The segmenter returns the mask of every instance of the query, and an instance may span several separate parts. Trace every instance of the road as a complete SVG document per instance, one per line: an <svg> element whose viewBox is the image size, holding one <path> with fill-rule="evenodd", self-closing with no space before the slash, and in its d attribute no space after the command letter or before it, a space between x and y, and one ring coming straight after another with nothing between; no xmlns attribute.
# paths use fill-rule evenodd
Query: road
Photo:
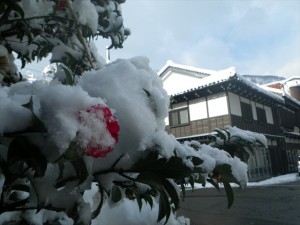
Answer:
<svg viewBox="0 0 300 225"><path fill-rule="evenodd" d="M227 201L224 189L219 192L215 188L199 189L187 192L185 200L181 204L181 208L179 211L179 215L183 215L191 220L191 225L300 225L300 181L293 182L284 184L260 187L249 187L243 190L234 187L234 193L235 199L232 207L227 210Z"/></svg>

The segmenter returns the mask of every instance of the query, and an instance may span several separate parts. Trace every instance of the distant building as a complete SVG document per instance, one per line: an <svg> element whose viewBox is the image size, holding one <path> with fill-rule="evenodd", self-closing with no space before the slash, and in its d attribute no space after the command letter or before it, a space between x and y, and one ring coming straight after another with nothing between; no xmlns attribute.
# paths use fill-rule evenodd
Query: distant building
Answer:
<svg viewBox="0 0 300 225"><path fill-rule="evenodd" d="M216 128L222 128L227 125L234 126L242 129L264 134L267 138L268 142L268 149L261 148L255 150L255 154L251 156L249 163L249 177L251 181L259 180L278 175L297 171L297 156L300 149L300 102L292 96L293 91L289 88L289 92L266 86L264 88L253 83L241 76L237 74L234 68L230 68L221 71L203 70L198 68L181 65L169 61L158 73L162 80L171 100L166 130L173 134L179 141L190 140L199 140L201 143L207 141L208 136ZM287 83L280 83L285 88ZM273 93L268 88L273 90Z"/></svg>
<svg viewBox="0 0 300 225"><path fill-rule="evenodd" d="M292 77L290 78L274 82L267 84L264 85L264 87L271 88L274 88L269 90L275 92L276 92L280 91L282 95L288 95L297 100L298 101L300 101L300 77Z"/></svg>

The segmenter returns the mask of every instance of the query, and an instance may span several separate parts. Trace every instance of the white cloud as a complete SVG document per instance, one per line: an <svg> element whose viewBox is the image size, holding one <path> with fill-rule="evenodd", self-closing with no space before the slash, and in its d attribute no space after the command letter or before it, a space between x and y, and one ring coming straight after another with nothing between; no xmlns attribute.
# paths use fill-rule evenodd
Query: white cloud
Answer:
<svg viewBox="0 0 300 225"><path fill-rule="evenodd" d="M132 30L132 34L124 43L124 49L111 50L111 59L124 58L129 58L140 55L144 55L150 59L150 66L157 71L170 59L176 62L214 70L222 69L234 66L239 74L258 74L262 75L271 74L287 76L294 75L300 75L299 63L300 53L300 1L296 0L263 0L256 0L238 1L234 0L218 1L180 0L173 1L145 0L127 0L123 5L124 25ZM100 55L105 56L105 47L110 42L100 37L97 42Z"/></svg>
<svg viewBox="0 0 300 225"><path fill-rule="evenodd" d="M300 58L295 58L295 59L285 64L280 68L276 70L276 74L283 75L287 77L296 76L300 76Z"/></svg>
<svg viewBox="0 0 300 225"><path fill-rule="evenodd" d="M213 37L206 37L200 40L196 44L191 46L183 52L181 57L182 63L190 65L200 65L200 67L210 69L218 70L230 67L233 62L229 46L221 40L217 39Z"/></svg>
<svg viewBox="0 0 300 225"><path fill-rule="evenodd" d="M182 63L209 69L220 69L235 66L240 74L273 74L282 73L291 74L288 70L283 68L295 68L297 74L297 66L286 66L300 56L300 2L291 0L281 1L266 0L262 1L191 1L172 1L126 0L123 14L125 25L132 28L133 32L124 45L124 50L117 50L114 56L127 57L137 55L145 55L150 58L150 63L153 68L158 70L170 59L178 63Z"/></svg>

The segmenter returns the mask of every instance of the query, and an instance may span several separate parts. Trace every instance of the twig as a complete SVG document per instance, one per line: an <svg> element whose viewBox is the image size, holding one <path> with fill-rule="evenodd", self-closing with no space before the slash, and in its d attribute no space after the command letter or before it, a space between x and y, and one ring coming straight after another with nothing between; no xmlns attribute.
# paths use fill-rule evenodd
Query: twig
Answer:
<svg viewBox="0 0 300 225"><path fill-rule="evenodd" d="M101 197L101 199L97 208L92 212L92 217L90 218L94 219L98 216L101 211L103 205L104 197L104 191L103 189L99 184L98 188L99 186L99 190Z"/></svg>

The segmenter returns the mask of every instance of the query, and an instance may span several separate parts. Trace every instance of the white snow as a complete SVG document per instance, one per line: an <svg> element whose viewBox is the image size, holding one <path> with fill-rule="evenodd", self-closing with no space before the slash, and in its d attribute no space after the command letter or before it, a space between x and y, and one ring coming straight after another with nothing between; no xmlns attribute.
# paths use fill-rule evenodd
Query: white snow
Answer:
<svg viewBox="0 0 300 225"><path fill-rule="evenodd" d="M182 91L172 92L172 95L176 96L177 95L188 92L193 89L200 89L207 86L214 84L221 83L230 79L234 78L244 83L250 87L258 92L268 96L279 102L284 102L284 101L283 97L269 91L264 88L249 81L245 78L240 75L238 75L235 68L234 67L230 67L226 69L217 71L209 70L207 70L199 68L177 64L171 61L167 61L169 62L158 72L158 75L160 75L169 67L179 68L185 70L200 73L206 74L209 75L203 78L200 78L196 81L190 84L190 86L185 88L185 91Z"/></svg>
<svg viewBox="0 0 300 225"><path fill-rule="evenodd" d="M300 179L298 173L289 173L291 174L282 175L274 177L264 180L256 182L248 182L247 184L247 188L256 187L261 187L273 185L280 185L286 183L297 181L299 181ZM202 184L196 183L195 184L194 189L207 188L214 188L211 184L207 183L205 187L202 186ZM237 187L239 186L231 182L231 186L233 187ZM190 185L186 185L187 190L188 189L192 189ZM247 191L246 189L245 191Z"/></svg>
<svg viewBox="0 0 300 225"><path fill-rule="evenodd" d="M157 215L158 209L156 204L151 211L149 206L144 201L142 210L140 213L137 203L128 199L124 199L123 203L111 207L107 204L104 205L102 211L101 210L102 215L107 215L101 219L101 213L99 219L94 220L92 224L95 225L104 225L108 224L121 225L153 225L164 224L164 220L159 223L156 222ZM299 180L299 176L296 172L291 174L289 174L271 178L263 181L257 182L248 182L246 187L261 187L271 185L276 185ZM170 225L180 225L189 224L189 219L182 217L175 219L173 214L167 224ZM194 189L210 188L214 188L211 184L207 183L205 187L198 183L195 183ZM186 185L187 190L191 189L191 185ZM237 184L232 184L231 183L232 187L237 187ZM136 218L135 220L132 218Z"/></svg>
<svg viewBox="0 0 300 225"><path fill-rule="evenodd" d="M148 150L158 146L160 157L171 158L175 153L182 158L185 165L193 169L194 165L188 157L193 156L201 158L204 162L201 166L205 173L211 173L215 166L225 163L231 165L233 176L244 186L247 182L247 165L237 158L233 158L226 152L207 145L198 145L198 152L192 146L196 142L180 144L173 135L168 135L165 131L165 119L168 115L169 98L163 87L162 81L149 66L149 60L144 57L136 57L128 60L118 60L109 64L98 70L85 72L81 78L72 86L63 85L56 79L48 83L37 81L32 83L22 82L6 87L0 87L0 135L7 132L21 131L31 125L33 115L29 110L22 106L32 99L33 103L33 112L45 125L47 132L42 134L28 134L28 139L38 146L49 162L53 162L63 155L71 144L75 142L83 148L87 146L91 140L98 145L110 146L115 143L102 120L102 114L92 116L85 111L95 105L102 105L108 107L117 119L120 126L119 139L112 152L104 158L93 159L87 156L83 156L89 175L84 182L78 186L76 182L69 182L57 189L53 185L59 173L59 168L57 164L48 163L45 175L41 178L33 178L34 171L28 170L25 174L33 185L39 188L35 191L39 197L31 193L28 205L34 207L40 202L59 208L71 209L78 202L79 216L82 224L88 224L91 217L91 208L95 209L97 203L95 195L98 190L97 186L92 182L92 173L112 167L116 160L120 159L116 167L126 170ZM102 211L99 217L91 222L95 225L119 224L146 225L164 224L164 220L157 222L158 210L158 199L154 199L153 210L145 201L140 212L136 202L125 198L123 193L123 198L117 204L113 204L109 199L105 199ZM90 0L76 0L71 4L78 16L78 22L82 25L87 25L94 34L98 30L112 31L116 29L123 33L112 36L118 44L120 36L125 34L121 29L123 20L119 13L120 7L112 1L108 1L104 4L108 14L109 26L99 28L97 11L103 11L102 7L95 7ZM65 225L70 225L74 222L64 213L56 213L41 209L38 213L34 211L18 212L9 212L1 214L0 225L14 218L22 217L27 218L29 223L35 225L40 224L49 219L56 219ZM54 46L51 60L58 60L68 53L77 59L82 59L82 47L77 37L72 35L72 46L54 38L46 39ZM22 0L21 4L25 12L25 17L45 15L53 10L54 2ZM35 36L31 45L26 42L28 38L24 37L23 42L18 42L18 37L12 37L11 41L15 41L14 50L23 54L28 53L29 59L37 48L37 44L45 37ZM236 73L234 68L230 68L223 71L196 71L211 74L207 82L212 82L218 78L228 79ZM116 173L110 173L97 177L104 189L109 190L113 182L125 179ZM5 47L0 44L0 55L8 58L10 72L16 73L13 55L8 53ZM189 219L172 214L167 225L189 225ZM31 26L36 27L42 26L38 18L32 22ZM1 156L7 152L5 143L1 142ZM63 171L67 174L72 174L74 168L70 167ZM0 191L5 181L0 173ZM5 71L1 71L0 82L5 75ZM140 189L145 190L148 186L142 185ZM81 123L79 113L85 122ZM100 67L101 61L95 63ZM253 136L246 134L247 139ZM84 192L84 200L80 193Z"/></svg>
<svg viewBox="0 0 300 225"><path fill-rule="evenodd" d="M97 31L98 21L98 14L95 8L94 4L91 3L90 0L75 0L73 4L73 8L76 13L77 16L78 14L78 23L83 25L87 25L91 30L94 35Z"/></svg>
<svg viewBox="0 0 300 225"><path fill-rule="evenodd" d="M85 155L84 159L90 173L110 168L117 159L124 154L116 167L124 169L129 168L136 160L143 156L143 152L158 145L161 157L169 158L174 155L174 150L186 165L193 170L194 166L189 156L199 157L205 162L200 165L204 172L208 174L218 165L225 163L231 165L233 175L243 187L247 182L247 165L237 158L233 158L225 151L206 145L199 145L197 151L188 143L181 144L177 142L174 136L166 134L164 120L168 113L169 98L163 87L161 79L152 71L148 64L148 59L140 56L129 60L119 60L107 65L100 70L92 71L84 73L75 86L62 85L56 79L48 84L36 81L32 83L22 82L0 89L0 112L2 117L7 119L0 129L0 133L11 131L17 131L28 126L32 116L29 110L21 106L29 101L32 96L34 112L47 128L47 136L39 135L33 135L31 139L39 146L49 161L54 161L65 152L72 141L80 141L80 146L85 146L89 140L104 146L113 144L107 133L106 126L97 123L96 117L91 119L83 113L92 106L100 104L109 107L118 121L120 128L119 140L112 151L104 158L91 159ZM78 187L71 183L58 191L48 183L53 183L58 169L55 165L48 166L45 177L31 181L46 191L39 193L41 199L54 206L70 207L76 199L72 197L74 193L89 189L91 182L91 176ZM119 213L121 218L127 214L116 212L112 209L123 211L132 205L130 213L134 213L136 222L145 217L146 212L150 213L149 206L145 205L141 214L137 210L138 204L123 197L122 201L125 205L121 204L113 205L105 201L108 206L105 216L99 218L103 220L112 218L106 217L110 212ZM123 179L119 175L107 174L99 177L104 189L109 189L113 181L119 181ZM81 219L87 221L90 216L89 203L81 203L82 212ZM156 201L154 208L151 212L155 214L148 219L149 224L156 224L158 206ZM182 224L177 220L186 221L182 218L176 219L175 215L171 216L169 224ZM22 121L9 119L12 115L17 115ZM86 123L80 124L80 111L84 114L82 118ZM246 138L253 137L252 133L246 133ZM101 113L93 116L103 117ZM239 130L239 136L243 131ZM12 111L7 113L8 108Z"/></svg>

